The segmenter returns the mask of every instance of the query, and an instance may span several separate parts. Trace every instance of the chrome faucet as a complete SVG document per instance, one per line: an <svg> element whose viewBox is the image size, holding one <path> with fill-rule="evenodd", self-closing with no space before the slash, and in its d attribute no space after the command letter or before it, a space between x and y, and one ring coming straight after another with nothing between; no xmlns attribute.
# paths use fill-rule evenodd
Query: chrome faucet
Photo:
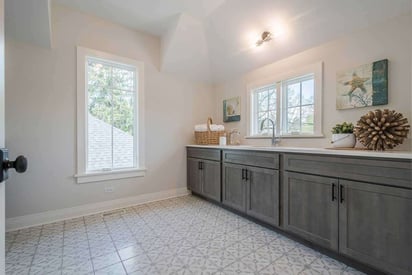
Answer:
<svg viewBox="0 0 412 275"><path fill-rule="evenodd" d="M271 122L272 126L272 146L274 146L280 142L280 137L276 137L276 129L275 124L273 120L269 118L266 118L261 122L260 129L263 130L264 124L265 121L267 120Z"/></svg>

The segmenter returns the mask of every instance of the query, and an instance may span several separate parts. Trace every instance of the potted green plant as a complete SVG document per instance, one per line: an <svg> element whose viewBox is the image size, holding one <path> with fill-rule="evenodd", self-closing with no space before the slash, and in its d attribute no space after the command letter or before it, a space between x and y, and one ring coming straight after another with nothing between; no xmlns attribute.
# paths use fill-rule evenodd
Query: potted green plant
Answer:
<svg viewBox="0 0 412 275"><path fill-rule="evenodd" d="M353 133L354 129L354 125L352 123L344 122L341 124L336 124L336 126L332 128L332 139L331 143L334 148L352 148L355 146L356 142L356 138L354 134Z"/></svg>

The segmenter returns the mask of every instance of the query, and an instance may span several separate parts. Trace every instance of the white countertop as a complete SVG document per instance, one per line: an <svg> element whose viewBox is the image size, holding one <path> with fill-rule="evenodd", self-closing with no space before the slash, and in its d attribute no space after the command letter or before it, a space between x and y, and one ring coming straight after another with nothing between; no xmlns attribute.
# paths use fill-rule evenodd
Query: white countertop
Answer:
<svg viewBox="0 0 412 275"><path fill-rule="evenodd" d="M243 145L229 145L225 146L215 145L187 145L187 147L202 148L225 149L262 151L268 151L288 153L302 153L311 154L334 155L350 156L363 157L373 157L395 159L412 159L412 151L396 151L398 150L382 151L358 150L355 149L351 150L341 150L321 148L292 147L272 146L265 146Z"/></svg>

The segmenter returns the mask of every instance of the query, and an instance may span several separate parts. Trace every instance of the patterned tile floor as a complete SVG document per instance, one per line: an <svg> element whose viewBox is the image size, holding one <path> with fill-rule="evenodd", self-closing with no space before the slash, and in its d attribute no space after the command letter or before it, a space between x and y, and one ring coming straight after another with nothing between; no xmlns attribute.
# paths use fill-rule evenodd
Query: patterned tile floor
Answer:
<svg viewBox="0 0 412 275"><path fill-rule="evenodd" d="M163 274L362 274L354 269L261 226L205 201L192 196L186 196L127 208L104 216L98 214L6 233L6 274Z"/></svg>

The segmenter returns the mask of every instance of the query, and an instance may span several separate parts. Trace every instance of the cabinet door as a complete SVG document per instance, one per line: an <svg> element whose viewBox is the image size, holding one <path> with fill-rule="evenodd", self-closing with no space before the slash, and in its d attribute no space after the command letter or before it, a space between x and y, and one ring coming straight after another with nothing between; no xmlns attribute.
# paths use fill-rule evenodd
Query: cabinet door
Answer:
<svg viewBox="0 0 412 275"><path fill-rule="evenodd" d="M222 196L223 194L222 203L230 207L239 211L245 212L246 208L245 194L246 188L245 180L243 179L242 172L244 171L243 166L239 165L225 163L223 166L223 183L222 187L223 191Z"/></svg>
<svg viewBox="0 0 412 275"><path fill-rule="evenodd" d="M204 196L219 202L221 201L221 169L220 162L212 161L202 160L202 170L203 184L203 188L202 193Z"/></svg>
<svg viewBox="0 0 412 275"><path fill-rule="evenodd" d="M196 193L201 194L202 190L201 177L200 162L200 160L191 158L187 158L187 181L188 189Z"/></svg>
<svg viewBox="0 0 412 275"><path fill-rule="evenodd" d="M341 190L341 202L339 208L340 221L339 226L339 248L340 252L365 263L375 266L393 274L412 274L412 190L393 187L381 186L351 181L340 180Z"/></svg>
<svg viewBox="0 0 412 275"><path fill-rule="evenodd" d="M261 168L249 167L248 166L246 180L247 178L247 208L246 210L247 214L258 219L273 225L279 225L279 172L275 170Z"/></svg>
<svg viewBox="0 0 412 275"><path fill-rule="evenodd" d="M327 248L334 250L338 250L338 200L337 196L338 192L338 182L336 179L290 172L285 172L284 175L284 225L286 230L298 235L312 242Z"/></svg>

